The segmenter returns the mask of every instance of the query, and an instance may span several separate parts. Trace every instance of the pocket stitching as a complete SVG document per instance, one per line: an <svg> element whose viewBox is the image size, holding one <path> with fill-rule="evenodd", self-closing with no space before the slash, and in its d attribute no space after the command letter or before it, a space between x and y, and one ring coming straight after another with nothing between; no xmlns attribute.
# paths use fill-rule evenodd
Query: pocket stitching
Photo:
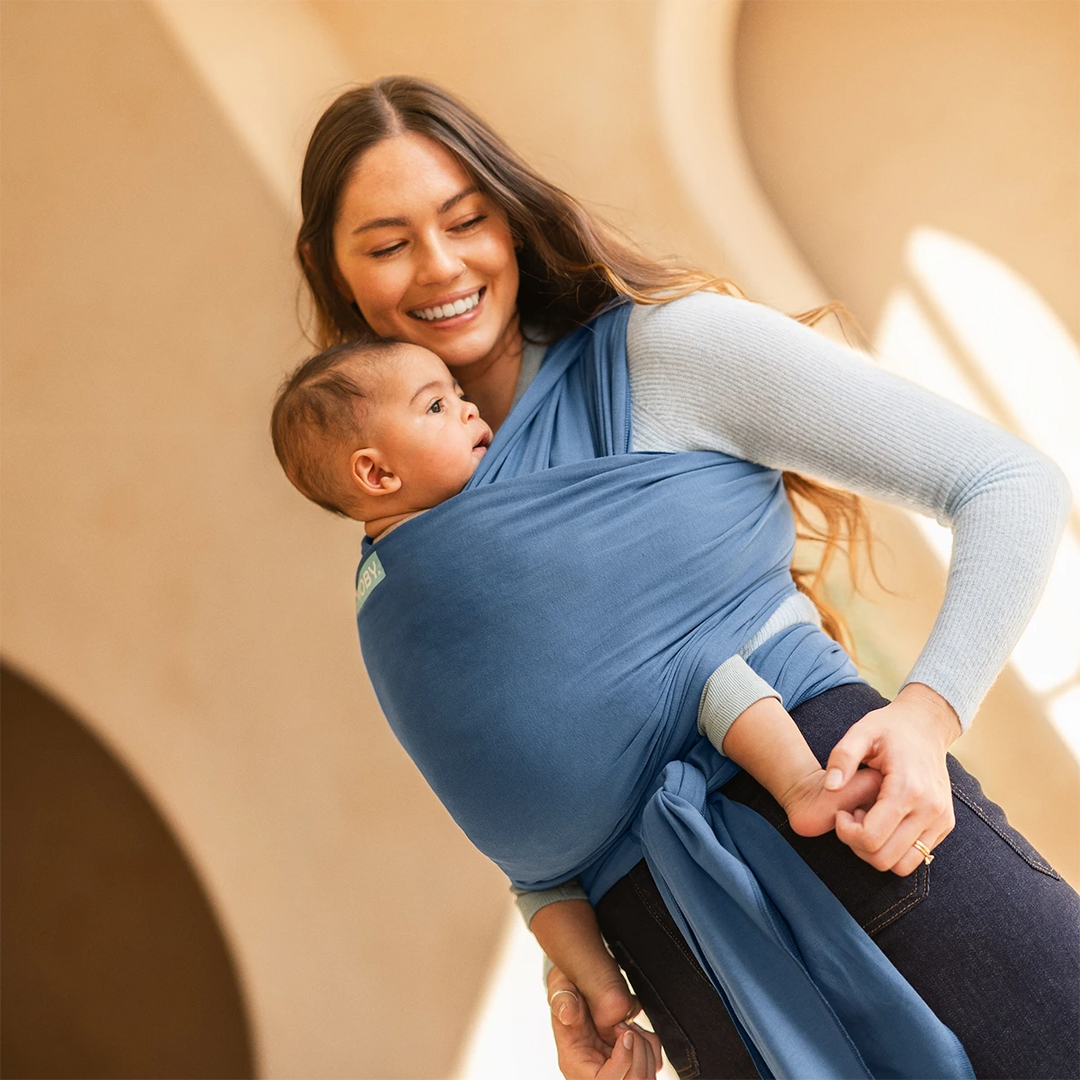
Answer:
<svg viewBox="0 0 1080 1080"><path fill-rule="evenodd" d="M903 914L922 900L929 892L929 868L924 865L916 871L915 882L911 891L884 911L867 922L863 927L869 935L875 934L900 918ZM885 917L901 904L905 905L889 917Z"/></svg>
<svg viewBox="0 0 1080 1080"><path fill-rule="evenodd" d="M928 894L928 868L924 864L918 868L912 889L886 908L858 925L871 937L892 923L908 910L922 900ZM786 818L777 830L782 833L786 830L791 830L789 822ZM905 905L888 919L890 912L901 904Z"/></svg>
<svg viewBox="0 0 1080 1080"><path fill-rule="evenodd" d="M1059 881L1061 877L1055 869L1047 863L1033 857L1017 846L1009 836L1004 833L962 789L956 782L952 782L951 786L954 795L986 824L1018 855L1033 868Z"/></svg>

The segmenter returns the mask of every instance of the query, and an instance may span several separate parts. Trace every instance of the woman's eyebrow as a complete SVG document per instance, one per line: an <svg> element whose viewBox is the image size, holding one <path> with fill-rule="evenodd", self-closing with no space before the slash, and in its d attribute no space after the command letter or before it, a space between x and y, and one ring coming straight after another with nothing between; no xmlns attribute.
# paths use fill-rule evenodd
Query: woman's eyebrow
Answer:
<svg viewBox="0 0 1080 1080"><path fill-rule="evenodd" d="M459 202L470 195L477 193L479 189L474 184L456 194L439 206L437 213L441 215L447 212Z"/></svg>
<svg viewBox="0 0 1080 1080"><path fill-rule="evenodd" d="M405 227L409 224L408 219L401 217L388 217L375 219L353 229L351 235L356 235L362 232L385 227ZM447 200L438 207L436 213L441 215L447 212L459 202L470 195L477 193L479 189L474 185L459 192Z"/></svg>

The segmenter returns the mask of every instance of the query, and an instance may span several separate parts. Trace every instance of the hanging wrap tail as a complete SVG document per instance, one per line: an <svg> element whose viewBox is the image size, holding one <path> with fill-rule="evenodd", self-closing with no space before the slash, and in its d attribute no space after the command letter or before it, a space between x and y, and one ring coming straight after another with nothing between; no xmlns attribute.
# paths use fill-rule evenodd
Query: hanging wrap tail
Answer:
<svg viewBox="0 0 1080 1080"><path fill-rule="evenodd" d="M763 1078L973 1077L962 1047L801 859L765 821L718 790L738 769L697 734L696 711L708 675L743 646L796 590L789 574L795 532L779 473L720 453L631 454L625 336L629 305L611 310L549 349L540 372L498 433L464 492L365 546L357 578L357 620L366 667L394 732L464 832L522 888L546 888L577 874L594 902L644 854L677 923L728 1008ZM844 652L814 625L798 624L775 635L750 655L749 664L780 691L787 707L858 677Z"/></svg>

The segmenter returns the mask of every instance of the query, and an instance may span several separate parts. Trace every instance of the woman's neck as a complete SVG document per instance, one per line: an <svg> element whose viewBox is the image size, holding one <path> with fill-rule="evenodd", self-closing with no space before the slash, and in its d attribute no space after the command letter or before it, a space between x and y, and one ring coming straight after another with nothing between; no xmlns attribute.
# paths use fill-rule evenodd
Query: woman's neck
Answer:
<svg viewBox="0 0 1080 1080"><path fill-rule="evenodd" d="M518 317L516 312L488 355L475 363L452 370L467 399L476 405L483 419L496 431L510 412L520 372L524 344Z"/></svg>

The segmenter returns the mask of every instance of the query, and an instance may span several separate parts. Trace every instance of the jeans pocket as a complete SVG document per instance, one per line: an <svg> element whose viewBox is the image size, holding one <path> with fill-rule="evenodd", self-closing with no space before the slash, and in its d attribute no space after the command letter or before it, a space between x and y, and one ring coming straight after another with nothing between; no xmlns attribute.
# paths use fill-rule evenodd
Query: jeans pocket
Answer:
<svg viewBox="0 0 1080 1080"><path fill-rule="evenodd" d="M1060 876L1047 861L1023 835L1010 825L1002 808L986 796L978 780L964 769L951 755L948 760L951 783L954 799L965 806L988 826L1019 856L1032 868L1056 880L1060 880Z"/></svg>
<svg viewBox="0 0 1080 1080"><path fill-rule="evenodd" d="M700 1075L698 1058L689 1036L670 1011L657 990L635 962L619 940L609 941L613 955L628 977L629 981L662 1045L669 1062L681 1080L692 1080Z"/></svg>
<svg viewBox="0 0 1080 1080"><path fill-rule="evenodd" d="M769 821L838 899L866 932L872 937L908 912L928 895L930 886L930 868L922 865L906 878L878 870L862 860L832 832L818 837L802 837L790 828L783 810L765 789L744 772L724 786L723 791L728 797L749 807Z"/></svg>
<svg viewBox="0 0 1080 1080"><path fill-rule="evenodd" d="M786 821L778 828L781 834L870 936L874 936L909 911L930 893L930 867L923 865L907 877L901 877L888 871L880 871L861 859L832 833L817 837L803 837L794 833Z"/></svg>

